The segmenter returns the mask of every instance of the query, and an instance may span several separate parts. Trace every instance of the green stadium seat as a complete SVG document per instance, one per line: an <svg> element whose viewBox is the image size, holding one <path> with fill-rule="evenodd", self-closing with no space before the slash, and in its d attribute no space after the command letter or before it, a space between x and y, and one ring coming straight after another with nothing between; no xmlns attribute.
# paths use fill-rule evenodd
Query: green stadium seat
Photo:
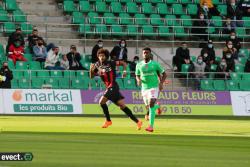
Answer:
<svg viewBox="0 0 250 167"><path fill-rule="evenodd" d="M26 89L31 88L31 84L30 86L31 83L29 79L27 78L22 78L18 80L19 85L18 83L19 87L19 88Z"/></svg>
<svg viewBox="0 0 250 167"><path fill-rule="evenodd" d="M25 22L27 23L21 23L21 30L22 30L24 34L31 34L33 29L33 26L29 23Z"/></svg>
<svg viewBox="0 0 250 167"><path fill-rule="evenodd" d="M128 25L133 24L133 20L129 14L127 13L121 13L119 14L120 20L120 24L124 25Z"/></svg>
<svg viewBox="0 0 250 167"><path fill-rule="evenodd" d="M36 61L30 61L29 64L29 69L34 70L41 70L41 66L40 62Z"/></svg>
<svg viewBox="0 0 250 167"><path fill-rule="evenodd" d="M242 76L242 80L246 80L250 81L250 73L243 73Z"/></svg>
<svg viewBox="0 0 250 167"><path fill-rule="evenodd" d="M244 21L244 26L246 27L250 27L250 17L242 17L243 23Z"/></svg>
<svg viewBox="0 0 250 167"><path fill-rule="evenodd" d="M111 28L111 34L114 36L124 36L124 32L122 26L120 25L112 25Z"/></svg>
<svg viewBox="0 0 250 167"><path fill-rule="evenodd" d="M88 13L89 23L92 24L100 24L102 20L101 21L101 17L100 19L98 13L94 12L90 12Z"/></svg>
<svg viewBox="0 0 250 167"><path fill-rule="evenodd" d="M215 72L217 70L217 66L219 65L216 64L211 64L210 68L210 72L211 71Z"/></svg>
<svg viewBox="0 0 250 167"><path fill-rule="evenodd" d="M45 80L45 84L47 85L51 85L52 87L52 89L58 89L59 87L58 79L56 78L49 78Z"/></svg>
<svg viewBox="0 0 250 167"><path fill-rule="evenodd" d="M215 59L216 62L219 63L220 63L222 58L218 56L216 56Z"/></svg>
<svg viewBox="0 0 250 167"><path fill-rule="evenodd" d="M180 3L183 4L192 4L194 2L191 0L180 0Z"/></svg>
<svg viewBox="0 0 250 167"><path fill-rule="evenodd" d="M238 60L240 64L245 65L247 61L247 58L245 57L238 57Z"/></svg>
<svg viewBox="0 0 250 167"><path fill-rule="evenodd" d="M236 33L238 37L238 38L242 39L243 38L250 38L246 36L246 29L243 27L237 27L236 29Z"/></svg>
<svg viewBox="0 0 250 167"><path fill-rule="evenodd" d="M221 16L212 16L211 20L213 23L215 27L222 27L223 25Z"/></svg>
<svg viewBox="0 0 250 167"><path fill-rule="evenodd" d="M11 20L9 19L7 11L3 10L0 10L0 21L3 22L7 22Z"/></svg>
<svg viewBox="0 0 250 167"><path fill-rule="evenodd" d="M249 55L249 50L247 49L240 49L238 54L241 56L247 57L248 59Z"/></svg>
<svg viewBox="0 0 250 167"><path fill-rule="evenodd" d="M104 0L105 2L110 3L114 2L118 2L118 0Z"/></svg>
<svg viewBox="0 0 250 167"><path fill-rule="evenodd" d="M170 33L169 28L166 26L159 26L158 29L158 35L161 37L168 37L172 35L172 33Z"/></svg>
<svg viewBox="0 0 250 167"><path fill-rule="evenodd" d="M236 64L235 67L235 72L239 72L240 73L244 72L244 65L238 64Z"/></svg>
<svg viewBox="0 0 250 167"><path fill-rule="evenodd" d="M13 78L15 79L19 79L23 78L23 71L21 70L22 71L16 70L14 71L13 72Z"/></svg>
<svg viewBox="0 0 250 167"><path fill-rule="evenodd" d="M54 78L62 78L63 76L63 71L57 70L51 70L50 72L50 76Z"/></svg>
<svg viewBox="0 0 250 167"><path fill-rule="evenodd" d="M104 22L105 24L109 24L113 25L113 24L117 25L118 23L117 17L115 17L113 13L104 13L103 18L104 16Z"/></svg>
<svg viewBox="0 0 250 167"><path fill-rule="evenodd" d="M14 89L18 89L19 88L18 79L12 79L11 82L11 88Z"/></svg>
<svg viewBox="0 0 250 167"><path fill-rule="evenodd" d="M169 26L180 26L180 24L181 23L177 22L176 16L174 15L167 15L165 16L166 24Z"/></svg>
<svg viewBox="0 0 250 167"><path fill-rule="evenodd" d="M26 15L20 10L15 10L17 11L13 11L13 15L12 18L13 16L13 21L16 22L26 22L27 20Z"/></svg>
<svg viewBox="0 0 250 167"><path fill-rule="evenodd" d="M12 22L4 22L3 25L3 30L6 34L10 34L14 32L16 29L16 27L14 23Z"/></svg>
<svg viewBox="0 0 250 167"><path fill-rule="evenodd" d="M188 73L189 71L190 64L182 64L181 68L181 72L184 73Z"/></svg>
<svg viewBox="0 0 250 167"><path fill-rule="evenodd" d="M164 25L164 20L159 16L161 15L156 14L152 14L151 13L150 18L151 25L157 26Z"/></svg>
<svg viewBox="0 0 250 167"><path fill-rule="evenodd" d="M173 4L172 6L172 10L173 14L178 15L184 15L185 13L183 8L181 4Z"/></svg>
<svg viewBox="0 0 250 167"><path fill-rule="evenodd" d="M239 73L231 72L230 74L230 78L234 81L236 81L241 80L241 76L243 76Z"/></svg>
<svg viewBox="0 0 250 167"><path fill-rule="evenodd" d="M67 0L63 2L63 8L64 12L70 13L76 11L77 11L75 7L74 2L69 0Z"/></svg>
<svg viewBox="0 0 250 167"><path fill-rule="evenodd" d="M31 74L32 72L35 73L32 71L28 70L24 70L23 73L23 77L27 78L31 78Z"/></svg>
<svg viewBox="0 0 250 167"><path fill-rule="evenodd" d="M149 2L153 3L154 4L159 3L163 3L163 0L150 0Z"/></svg>
<svg viewBox="0 0 250 167"><path fill-rule="evenodd" d="M25 53L24 56L27 60L28 61L32 61L32 57L33 55L29 53Z"/></svg>
<svg viewBox="0 0 250 167"><path fill-rule="evenodd" d="M132 2L128 2L127 4L126 2L127 12L127 13L132 14L134 14L139 13L139 9L136 3Z"/></svg>
<svg viewBox="0 0 250 167"><path fill-rule="evenodd" d="M240 90L245 91L250 91L250 87L249 84L250 86L250 81L248 80L241 80L243 81L239 81L239 84Z"/></svg>
<svg viewBox="0 0 250 167"><path fill-rule="evenodd" d="M79 11L85 13L92 11L91 6L89 1L87 1L83 0L85 1L80 1L79 4Z"/></svg>
<svg viewBox="0 0 250 167"><path fill-rule="evenodd" d="M91 90L100 90L100 86L99 82L94 79L90 79L92 80L89 80L89 85L90 83Z"/></svg>
<svg viewBox="0 0 250 167"><path fill-rule="evenodd" d="M8 60L8 66L11 70L15 69L15 66L12 60Z"/></svg>
<svg viewBox="0 0 250 167"><path fill-rule="evenodd" d="M68 78L62 78L58 79L58 88L63 89L69 89L70 87L70 79Z"/></svg>
<svg viewBox="0 0 250 167"><path fill-rule="evenodd" d="M197 15L198 9L197 5L195 4L188 4L187 7L187 14L192 15Z"/></svg>
<svg viewBox="0 0 250 167"><path fill-rule="evenodd" d="M233 80L227 80L226 83L227 90L232 91L239 91L240 89L239 88L238 81L236 80L237 81Z"/></svg>
<svg viewBox="0 0 250 167"><path fill-rule="evenodd" d="M215 80L213 81L214 89L214 90L218 91L222 91L226 90L226 88L225 81L223 80Z"/></svg>
<svg viewBox="0 0 250 167"><path fill-rule="evenodd" d="M214 90L213 85L213 80L201 80L201 90L213 91Z"/></svg>
<svg viewBox="0 0 250 167"><path fill-rule="evenodd" d="M127 25L126 31L128 36L136 36L138 33L138 26L136 25Z"/></svg>
<svg viewBox="0 0 250 167"><path fill-rule="evenodd" d="M69 70L64 70L63 73L63 78L65 79L69 79L76 78L76 76L75 71Z"/></svg>
<svg viewBox="0 0 250 167"><path fill-rule="evenodd" d="M121 78L117 78L119 79L116 79L117 84L118 82L119 87L121 90L125 89L123 79Z"/></svg>
<svg viewBox="0 0 250 167"><path fill-rule="evenodd" d="M141 12L145 14L150 14L155 13L153 7L151 3L142 3L141 8Z"/></svg>
<svg viewBox="0 0 250 167"><path fill-rule="evenodd" d="M49 71L45 70L41 70L36 72L38 78L49 78L50 76L50 75Z"/></svg>
<svg viewBox="0 0 250 167"><path fill-rule="evenodd" d="M0 57L3 56L5 56L5 50L2 44L0 44Z"/></svg>
<svg viewBox="0 0 250 167"><path fill-rule="evenodd" d="M176 37L180 37L181 38L189 36L188 35L185 31L184 27L177 26L179 27L174 27L174 32Z"/></svg>
<svg viewBox="0 0 250 167"><path fill-rule="evenodd" d="M111 2L110 6L112 14L113 13L120 13L124 12L123 8L120 2Z"/></svg>
<svg viewBox="0 0 250 167"><path fill-rule="evenodd" d="M81 79L86 78L86 75L88 78L88 74L87 71L79 70L77 71L76 72L76 78ZM71 76L72 76L72 75L71 74Z"/></svg>
<svg viewBox="0 0 250 167"><path fill-rule="evenodd" d="M167 4L161 3L157 3L156 8L158 13L162 15L165 15L170 14Z"/></svg>
<svg viewBox="0 0 250 167"><path fill-rule="evenodd" d="M143 25L142 28L142 35L145 36L151 36L149 37L154 36L155 36L155 34L154 29L152 25Z"/></svg>
<svg viewBox="0 0 250 167"><path fill-rule="evenodd" d="M180 20L181 18L182 24L182 26L187 27L191 27L193 25L191 20L191 16L187 15L181 15Z"/></svg>
<svg viewBox="0 0 250 167"><path fill-rule="evenodd" d="M94 32L94 28L92 28L90 24L82 24L79 26L79 30L80 34L86 35L90 35L96 33Z"/></svg>
<svg viewBox="0 0 250 167"><path fill-rule="evenodd" d="M32 78L31 85L32 88L35 89L41 89L44 84L44 78Z"/></svg>
<svg viewBox="0 0 250 167"><path fill-rule="evenodd" d="M220 13L225 16L227 15L227 5L218 5L217 8Z"/></svg>
<svg viewBox="0 0 250 167"><path fill-rule="evenodd" d="M102 35L107 35L111 33L109 32L107 26L104 24L98 24L97 26L96 24L95 30L95 34Z"/></svg>
<svg viewBox="0 0 250 167"><path fill-rule="evenodd" d="M77 11L78 12L73 12L72 15L72 23L75 24L84 24L85 23L85 19L82 13Z"/></svg>
<svg viewBox="0 0 250 167"><path fill-rule="evenodd" d="M134 0L134 2L139 3L147 3L149 1L147 0Z"/></svg>
<svg viewBox="0 0 250 167"><path fill-rule="evenodd" d="M17 6L16 0L5 0L5 9L8 11L14 11L18 9L18 4Z"/></svg>
<svg viewBox="0 0 250 167"><path fill-rule="evenodd" d="M120 0L120 2L124 4L129 2L133 2L133 0Z"/></svg>
<svg viewBox="0 0 250 167"><path fill-rule="evenodd" d="M77 79L73 79L71 80L72 84L72 88L75 89L82 89L86 90L89 89L89 80L87 79L81 79L75 78Z"/></svg>
<svg viewBox="0 0 250 167"><path fill-rule="evenodd" d="M96 12L101 13L105 13L110 11L108 10L106 2L96 2L95 6L96 10Z"/></svg>
<svg viewBox="0 0 250 167"><path fill-rule="evenodd" d="M131 79L125 78L124 81L124 85L125 89L134 90L138 89L137 88L135 79L129 78Z"/></svg>
<svg viewBox="0 0 250 167"><path fill-rule="evenodd" d="M178 4L178 0L164 0L166 4Z"/></svg>
<svg viewBox="0 0 250 167"><path fill-rule="evenodd" d="M136 14L135 15L135 24L140 25L144 25L148 24L148 22L147 17L143 14L139 13L141 14L138 13Z"/></svg>
<svg viewBox="0 0 250 167"><path fill-rule="evenodd" d="M19 70L27 70L28 68L28 63L26 62L21 61L17 61L16 64L16 69Z"/></svg>
<svg viewBox="0 0 250 167"><path fill-rule="evenodd" d="M222 4L224 1L218 0L213 0L213 4L216 5Z"/></svg>

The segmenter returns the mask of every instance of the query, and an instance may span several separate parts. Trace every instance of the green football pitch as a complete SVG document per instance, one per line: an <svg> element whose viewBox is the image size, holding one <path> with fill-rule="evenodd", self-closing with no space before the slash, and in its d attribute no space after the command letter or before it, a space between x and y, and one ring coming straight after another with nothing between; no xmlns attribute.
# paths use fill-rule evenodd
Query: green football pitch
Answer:
<svg viewBox="0 0 250 167"><path fill-rule="evenodd" d="M250 119L246 118L218 117L162 117L156 120L155 132L150 134L144 131L147 124L144 120L144 126L141 131L137 131L134 123L125 117L117 117L113 118L113 125L107 129L100 128L103 122L103 117L97 117L36 116L0 116L0 152L32 152L34 156L33 161L24 161L14 162L0 161L0 167L10 167L14 166L19 167L115 167L230 167L250 167Z"/></svg>

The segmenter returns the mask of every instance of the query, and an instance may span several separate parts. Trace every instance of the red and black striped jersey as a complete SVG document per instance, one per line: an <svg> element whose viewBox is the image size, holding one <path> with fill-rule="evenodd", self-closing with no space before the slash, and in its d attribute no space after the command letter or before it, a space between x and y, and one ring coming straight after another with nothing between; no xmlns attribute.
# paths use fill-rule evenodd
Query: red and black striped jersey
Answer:
<svg viewBox="0 0 250 167"><path fill-rule="evenodd" d="M96 70L95 72L100 76L106 87L107 88L114 87L112 86L117 86L117 84L115 80L116 80L116 62L111 60L112 61L106 61L102 63L99 62L99 61L95 63Z"/></svg>

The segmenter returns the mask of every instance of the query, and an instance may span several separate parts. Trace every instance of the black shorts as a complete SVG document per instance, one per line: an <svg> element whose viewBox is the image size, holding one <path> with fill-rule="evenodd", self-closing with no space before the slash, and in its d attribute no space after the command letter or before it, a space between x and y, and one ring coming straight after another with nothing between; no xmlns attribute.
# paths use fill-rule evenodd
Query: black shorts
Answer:
<svg viewBox="0 0 250 167"><path fill-rule="evenodd" d="M117 104L118 101L124 99L124 96L120 93L119 88L119 86L112 86L114 87L107 88L106 91L105 91L103 96L107 98L109 100L116 104Z"/></svg>

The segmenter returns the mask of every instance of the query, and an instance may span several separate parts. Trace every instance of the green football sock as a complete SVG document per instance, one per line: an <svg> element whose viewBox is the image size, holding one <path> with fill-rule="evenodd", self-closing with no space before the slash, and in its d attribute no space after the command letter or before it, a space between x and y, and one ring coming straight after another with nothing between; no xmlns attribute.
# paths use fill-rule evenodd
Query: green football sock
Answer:
<svg viewBox="0 0 250 167"><path fill-rule="evenodd" d="M154 107L150 108L149 109L150 112L149 113L150 125L153 129L155 117L155 112L157 108L157 107L155 104Z"/></svg>

